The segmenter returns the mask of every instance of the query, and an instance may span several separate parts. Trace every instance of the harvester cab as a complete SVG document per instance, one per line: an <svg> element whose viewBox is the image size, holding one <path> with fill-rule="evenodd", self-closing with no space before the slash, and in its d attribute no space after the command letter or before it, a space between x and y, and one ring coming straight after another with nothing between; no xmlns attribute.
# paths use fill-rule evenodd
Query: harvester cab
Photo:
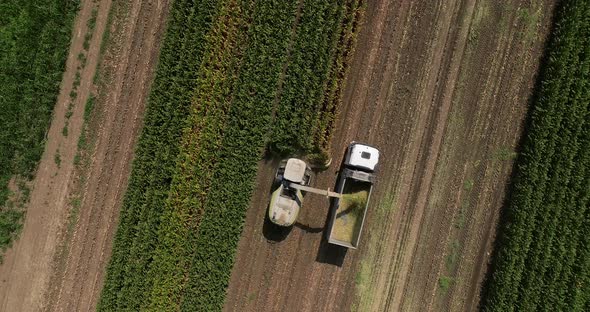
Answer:
<svg viewBox="0 0 590 312"><path fill-rule="evenodd" d="M318 189L309 186L311 179L312 171L305 161L295 158L291 158L281 162L275 176L275 189L271 196L268 215L271 222L281 226L291 226L296 220L302 205L304 194L308 192L326 196L340 198L342 194L326 190Z"/></svg>
<svg viewBox="0 0 590 312"><path fill-rule="evenodd" d="M281 162L275 176L275 182L274 187L276 187L271 196L268 214L270 221L281 226L292 226L296 220L303 201L303 192L296 187L299 186L306 186L310 184L312 172L309 166L302 160L295 158L291 158Z"/></svg>

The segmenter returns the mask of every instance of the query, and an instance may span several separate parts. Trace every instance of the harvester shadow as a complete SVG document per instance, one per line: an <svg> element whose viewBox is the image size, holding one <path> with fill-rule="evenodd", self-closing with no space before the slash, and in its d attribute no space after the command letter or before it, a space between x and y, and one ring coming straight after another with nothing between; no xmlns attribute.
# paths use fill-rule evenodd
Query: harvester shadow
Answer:
<svg viewBox="0 0 590 312"><path fill-rule="evenodd" d="M303 224L299 222L295 222L294 226L298 228L307 233L319 233L323 231L324 229L324 227L312 227L308 225Z"/></svg>
<svg viewBox="0 0 590 312"><path fill-rule="evenodd" d="M313 227L297 222L293 226L287 227L279 226L272 223L267 216L263 225L263 235L269 242L273 243L277 243L282 241L288 237L294 226L307 233L319 233L323 231L324 227Z"/></svg>
<svg viewBox="0 0 590 312"><path fill-rule="evenodd" d="M271 222L267 215L265 218L263 226L263 235L269 243L277 243L282 241L288 236L292 229L292 226L288 227L279 226Z"/></svg>

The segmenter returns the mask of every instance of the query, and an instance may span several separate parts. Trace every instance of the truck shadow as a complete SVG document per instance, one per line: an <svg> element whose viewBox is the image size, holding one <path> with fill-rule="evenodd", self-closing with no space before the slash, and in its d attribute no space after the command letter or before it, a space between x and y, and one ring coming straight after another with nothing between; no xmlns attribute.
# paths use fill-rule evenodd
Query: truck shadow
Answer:
<svg viewBox="0 0 590 312"><path fill-rule="evenodd" d="M328 243L325 237L321 241L318 250L315 261L318 262L328 264L335 265L342 268L345 259L348 248L336 245L330 244Z"/></svg>

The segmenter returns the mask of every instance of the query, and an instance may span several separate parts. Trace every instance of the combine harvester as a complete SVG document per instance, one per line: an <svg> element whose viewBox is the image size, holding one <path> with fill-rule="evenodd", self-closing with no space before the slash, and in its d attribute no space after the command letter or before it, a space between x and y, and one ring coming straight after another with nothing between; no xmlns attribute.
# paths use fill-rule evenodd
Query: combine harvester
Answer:
<svg viewBox="0 0 590 312"><path fill-rule="evenodd" d="M284 227L292 226L296 220L303 202L304 194L308 192L326 196L333 199L328 226L328 243L356 249L358 245L364 222L373 184L375 179L374 174L379 158L379 152L376 148L363 144L352 142L348 148L335 191L325 190L310 187L312 172L309 166L302 159L292 158L282 161L275 176L275 189L272 194L269 206L268 215L271 222Z"/></svg>

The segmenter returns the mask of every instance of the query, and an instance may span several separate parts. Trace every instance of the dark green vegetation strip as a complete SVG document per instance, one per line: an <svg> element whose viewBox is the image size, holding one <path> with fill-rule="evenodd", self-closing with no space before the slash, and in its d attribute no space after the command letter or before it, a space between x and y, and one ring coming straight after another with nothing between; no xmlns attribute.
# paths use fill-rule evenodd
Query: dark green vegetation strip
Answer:
<svg viewBox="0 0 590 312"><path fill-rule="evenodd" d="M321 106L315 122L313 132L313 146L311 152L321 155L327 151L333 134L334 125L342 103L342 91L344 87L345 80L354 51L357 37L365 10L365 0L346 0L341 22L338 26L340 27L338 37L334 38L332 53L328 75L321 100Z"/></svg>
<svg viewBox="0 0 590 312"><path fill-rule="evenodd" d="M232 0L223 4L218 17L207 39L208 48L200 69L191 113L189 127L184 130L178 161L159 231L159 244L154 254L154 259L147 278L153 279L149 310L160 311L168 309L178 310L186 281L185 277L189 271L191 255L196 252L195 235L204 209L205 199L210 189L214 169L217 163L224 160L221 153L225 126L229 117L230 108L241 62L244 47L248 37L246 32L251 16L252 1L238 1Z"/></svg>
<svg viewBox="0 0 590 312"><path fill-rule="evenodd" d="M144 127L136 149L130 181L122 209L118 228L115 238L112 255L107 271L107 276L99 304L98 309L104 311L136 311L148 295L146 274L158 241L158 229L174 172L183 130L188 126L191 98L194 92L204 51L205 38L218 11L218 1L196 0L178 0L173 3L161 52L156 75L146 109Z"/></svg>
<svg viewBox="0 0 590 312"><path fill-rule="evenodd" d="M590 75L590 1L571 0L563 2L557 12L556 24L548 50L547 64L541 76L541 84L532 113L532 118L519 163L507 214L506 223L502 226L500 239L491 277L483 303L484 311L590 311Z"/></svg>
<svg viewBox="0 0 590 312"><path fill-rule="evenodd" d="M65 0L36 1L30 0L10 0L0 2L0 160L0 214L0 249L5 250L21 226L22 211L9 208L3 204L9 199L8 181L15 176L30 180L43 153L45 140L54 106L56 102L68 52L74 18L78 10L79 1Z"/></svg>
<svg viewBox="0 0 590 312"><path fill-rule="evenodd" d="M113 253L99 307L100 311L151 310L216 311L222 308L246 211L253 190L258 163L268 142L274 117L282 122L290 118L297 119L297 123L289 125L280 141L297 144L293 151L302 149L301 141L292 141L296 133L305 133L306 148L314 145L314 132L319 126L318 116L326 99L337 104L341 94L333 86L342 86L342 74L350 49L340 48L342 37L350 42L353 20L357 18L358 1L310 1L250 0L186 1L174 2L155 82L148 105L145 127L138 146L129 188L123 207ZM294 110L293 114L273 113L278 110ZM308 123L298 122L304 118L313 119Z"/></svg>
<svg viewBox="0 0 590 312"><path fill-rule="evenodd" d="M204 204L206 210L198 230L194 248L195 252L191 255L192 265L189 273L190 277L182 304L182 311L214 311L221 310L234 261L234 257L255 180L258 162L266 144L263 139L270 128L271 115L282 69L287 57L287 50L295 15L295 1L290 1L290 5L281 5L279 1L266 0L256 2L254 22L249 32L251 40L244 62L229 115L226 133L221 143L220 160L216 167L212 179L212 183Z"/></svg>
<svg viewBox="0 0 590 312"><path fill-rule="evenodd" d="M273 151L289 154L299 150L311 150L312 141L311 130L318 114L319 102L327 72L331 47L331 38L335 36L333 30L338 27L340 14L343 10L343 6L339 3L327 1L304 1L299 26L296 30L296 35L291 60L287 70L283 89L277 109L275 122L273 124L273 133L270 143Z"/></svg>
<svg viewBox="0 0 590 312"><path fill-rule="evenodd" d="M287 69L285 82L273 126L273 133L269 143L271 150L279 154L286 155L301 152L310 152L317 153L328 146L334 119L338 111L343 80L348 64L361 11L362 2L350 0L326 1L306 0L303 5L300 24L297 30L290 63Z"/></svg>

